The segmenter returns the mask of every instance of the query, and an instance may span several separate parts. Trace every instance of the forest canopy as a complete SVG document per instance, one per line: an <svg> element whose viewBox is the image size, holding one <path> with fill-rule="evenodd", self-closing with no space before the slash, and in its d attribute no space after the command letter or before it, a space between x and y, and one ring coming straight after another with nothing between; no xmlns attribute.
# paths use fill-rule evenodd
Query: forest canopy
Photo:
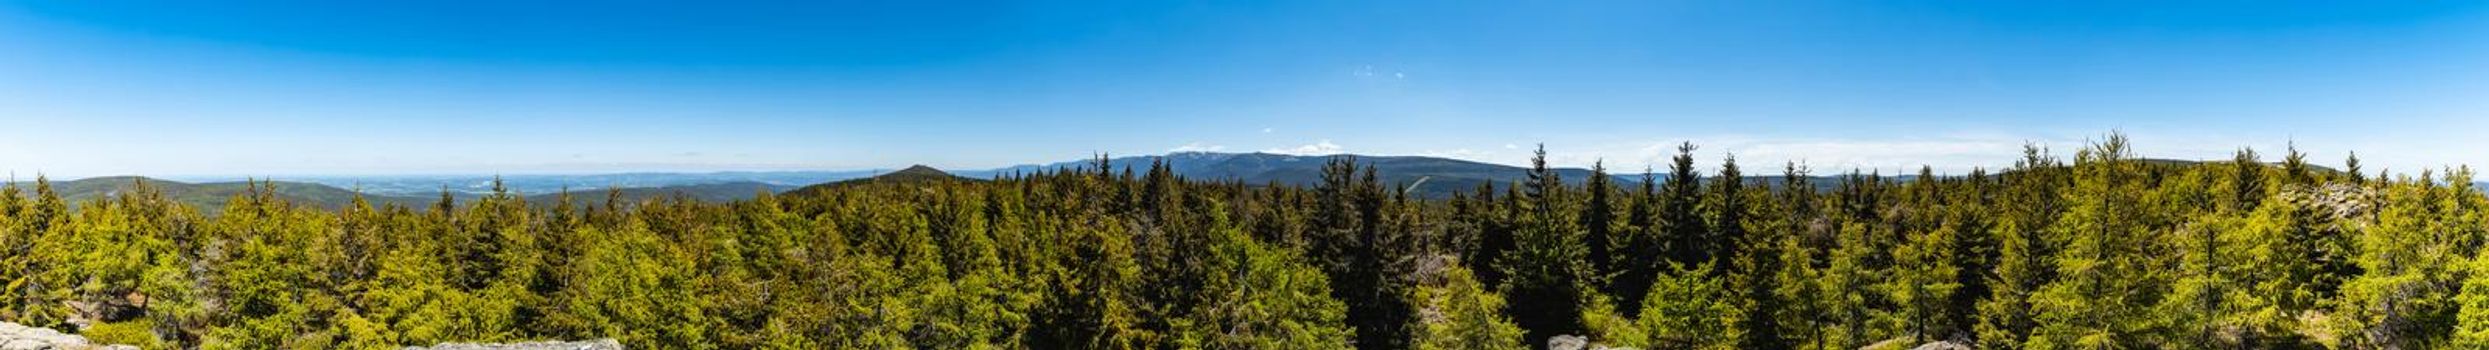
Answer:
<svg viewBox="0 0 2489 350"><path fill-rule="evenodd" d="M1898 177L1853 172L1822 178L1795 164L1776 164L1778 175L1753 176L1732 157L1702 161L1688 143L1662 172L1617 182L1601 167L1587 180L1568 182L1539 156L1525 181L1485 185L1447 199L1418 199L1351 157L1335 157L1312 186L1187 179L1158 164L1116 164L1102 158L1090 166L993 178L866 182L744 201L629 200L612 193L543 201L502 190L475 200L442 199L422 207L361 201L335 211L290 203L260 183L208 214L138 184L109 198L67 203L44 178L0 190L0 321L58 328L112 342L196 349L383 349L448 342L610 338L644 349L1511 349L1543 347L1558 336L1644 349L1805 349L1908 348L1931 342L2000 349L2213 348L2489 348L2489 260L2480 257L2489 215L2466 167L2399 175L2363 174L2354 157L2339 171L2313 164L2294 148L2273 161L2244 148L2229 161L2180 163L2140 159L2124 137L2113 134L2062 159L2033 146L2010 168ZM1713 160L1721 171L1702 174L1696 164Z"/></svg>

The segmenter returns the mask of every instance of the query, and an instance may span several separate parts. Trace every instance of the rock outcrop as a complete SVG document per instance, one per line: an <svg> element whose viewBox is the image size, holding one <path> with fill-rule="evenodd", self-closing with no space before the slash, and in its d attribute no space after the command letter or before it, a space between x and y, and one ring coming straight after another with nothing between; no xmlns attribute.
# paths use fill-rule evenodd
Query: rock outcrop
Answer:
<svg viewBox="0 0 2489 350"><path fill-rule="evenodd" d="M1606 345L1591 342L1588 337L1584 336L1570 335L1557 335L1549 339L1548 344L1550 350L1637 350L1639 349L1628 347L1613 347Z"/></svg>
<svg viewBox="0 0 2489 350"><path fill-rule="evenodd" d="M1923 344L1912 349L1915 350L1972 350L1974 348L1959 342L1951 341L1939 341Z"/></svg>
<svg viewBox="0 0 2489 350"><path fill-rule="evenodd" d="M139 350L138 347L127 345L104 345L92 344L84 337L72 334L65 334L53 329L37 327L29 327L13 323L0 322L0 350Z"/></svg>
<svg viewBox="0 0 2489 350"><path fill-rule="evenodd" d="M2309 187L2293 187L2285 190L2277 195L2280 200L2292 203L2317 215L2319 221L2348 221L2374 214L2378 208L2379 194L2373 189L2356 185L2335 183Z"/></svg>
<svg viewBox="0 0 2489 350"><path fill-rule="evenodd" d="M1549 338L1548 343L1548 349L1553 350L1582 350L1588 345L1588 341L1586 337L1570 335L1560 335Z"/></svg>
<svg viewBox="0 0 2489 350"><path fill-rule="evenodd" d="M435 345L431 347L407 347L403 350L620 350L624 349L615 339L598 339L589 341L565 342L533 342L492 344L470 343L446 343Z"/></svg>

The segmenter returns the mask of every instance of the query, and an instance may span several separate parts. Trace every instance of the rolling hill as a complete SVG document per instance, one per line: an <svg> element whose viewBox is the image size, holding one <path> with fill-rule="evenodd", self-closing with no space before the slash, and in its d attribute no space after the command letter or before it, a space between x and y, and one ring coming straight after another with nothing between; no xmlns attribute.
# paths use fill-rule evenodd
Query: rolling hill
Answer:
<svg viewBox="0 0 2489 350"><path fill-rule="evenodd" d="M54 183L55 192L73 203L109 198L131 190L141 182L162 192L164 196L198 209L203 213L219 213L228 200L246 190L250 185L246 182L189 183L130 176L118 176L81 179ZM351 203L356 194L354 191L308 182L264 182L273 185L278 197L297 204L330 209L341 208ZM426 199L411 197L364 195L365 199L377 206L392 203L407 205L430 203ZM32 184L20 183L20 187L28 187ZM31 187L22 190L31 191Z"/></svg>
<svg viewBox="0 0 2489 350"><path fill-rule="evenodd" d="M810 195L824 193L844 187L868 184L899 184L922 183L950 181L986 181L979 179L961 176L924 165L916 165L904 169L871 177L838 181L812 185L784 192L788 195Z"/></svg>
<svg viewBox="0 0 2489 350"><path fill-rule="evenodd" d="M428 198L434 198L445 189L460 198L490 193L497 179L509 191L531 194L553 194L567 189L574 192L596 191L600 197L603 189L614 187L630 189L750 183L767 184L774 188L785 189L826 182L866 177L883 172L883 170L847 170L843 171L740 171L672 173L666 172L644 172L595 174L435 175L300 176L282 176L274 179L283 181L320 184L338 188L358 189L368 194ZM244 179L231 177L173 178L192 183L238 182Z"/></svg>

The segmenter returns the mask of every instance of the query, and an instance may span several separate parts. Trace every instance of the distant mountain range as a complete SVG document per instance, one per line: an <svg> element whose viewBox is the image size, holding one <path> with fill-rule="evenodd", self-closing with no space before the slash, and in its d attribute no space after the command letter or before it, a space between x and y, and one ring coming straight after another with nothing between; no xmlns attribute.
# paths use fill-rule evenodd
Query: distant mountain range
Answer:
<svg viewBox="0 0 2489 350"><path fill-rule="evenodd" d="M499 177L506 188L533 203L550 204L566 189L577 203L601 203L613 188L627 201L679 196L706 201L748 200L760 193L814 193L866 182L974 181L1025 174L1093 168L1093 159L988 169L947 172L919 165L899 170L676 173L631 173L584 175L516 175ZM398 204L417 208L434 203L445 188L456 201L470 201L491 192L494 176L379 176L371 177L316 177L286 178L273 182L281 197L300 204L331 208L344 207L360 191L373 205ZM1252 153L1179 152L1163 155L1128 156L1109 159L1116 171L1144 172L1153 162L1164 161L1177 174L1195 181L1236 181L1251 185L1277 184L1307 186L1319 182L1323 164L1335 157ZM1346 156L1375 169L1380 181L1409 189L1413 196L1436 199L1473 190L1482 184L1502 185L1526 180L1527 168L1455 159L1417 156ZM248 185L239 180L188 182L156 179L145 180L171 198L212 213ZM128 190L140 177L123 176L92 178L55 183L56 190L71 201L105 198ZM1579 184L1592 175L1589 169L1559 168L1558 174L1569 183ZM1749 169L1749 181L1777 182L1778 167ZM1639 184L1642 173L1610 174L1619 187ZM2146 159L2155 164L2188 165L2226 162ZM1831 186L1839 179L1834 176L1814 176L1816 186ZM1916 175L1900 175L1887 178L1910 181ZM2474 186L2489 191L2489 180ZM2331 172L2335 170L2318 166L2318 171Z"/></svg>
<svg viewBox="0 0 2489 350"><path fill-rule="evenodd" d="M1128 156L1109 159L1109 166L1121 169L1128 168L1137 173L1145 171L1156 161L1164 160L1175 174L1197 181L1240 181L1254 186L1273 183L1302 186L1313 185L1319 181L1323 164L1336 157L1352 157L1360 166L1373 166L1381 182L1407 187L1411 193L1423 197L1441 197L1464 191L1472 191L1481 184L1506 184L1526 179L1528 168L1464 160L1423 156L1293 155L1254 153L1177 152L1165 155ZM954 172L965 177L988 178L1003 175L1095 168L1093 159L1037 165L1023 165L990 170ZM1577 168L1558 168L1559 177L1569 183L1578 184L1592 176L1592 170ZM1611 178L1621 184L1640 183L1640 172L1629 173L1611 173Z"/></svg>
<svg viewBox="0 0 2489 350"><path fill-rule="evenodd" d="M702 185L764 184L776 190L783 190L820 183L874 176L888 169L869 169L844 171L751 171L688 173L658 173L652 172L570 175L529 174L517 175L322 176L282 176L272 178L281 181L317 184L381 195L435 198L445 190L457 195L480 195L490 193L497 177L509 191L530 194L551 194L567 190L575 193L596 192L599 197L607 187L628 189ZM226 177L178 178L172 180L205 183L243 181L247 179Z"/></svg>
<svg viewBox="0 0 2489 350"><path fill-rule="evenodd" d="M618 192L625 203L678 196L709 202L724 202L751 199L762 193L779 193L796 187L775 184L746 181L733 182L629 188L614 187L610 189ZM585 189L574 188L568 192L575 204L602 203L608 197L608 189L597 188ZM533 204L546 204L557 203L562 192L526 195L526 200Z"/></svg>

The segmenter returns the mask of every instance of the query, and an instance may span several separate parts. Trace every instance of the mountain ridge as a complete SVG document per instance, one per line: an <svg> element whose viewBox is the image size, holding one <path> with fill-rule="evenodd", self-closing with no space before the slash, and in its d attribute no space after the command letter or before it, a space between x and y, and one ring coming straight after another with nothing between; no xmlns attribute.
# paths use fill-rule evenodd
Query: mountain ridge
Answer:
<svg viewBox="0 0 2489 350"><path fill-rule="evenodd" d="M1177 174L1193 181L1234 181L1252 185L1275 184L1309 186L1319 182L1322 166L1334 157L1351 157L1361 166L1373 166L1382 182L1411 190L1411 194L1422 198L1442 198L1475 190L1482 185L1501 186L1526 180L1527 168L1468 160L1428 156L1326 155L1293 155L1266 153L1175 152L1164 154L1108 158L1109 166L1141 173L1156 162L1164 162ZM647 186L567 186L552 190L509 187L531 202L550 203L566 191L578 202L604 201L607 189L619 190L622 200L637 201L677 196L706 201L748 200L761 193L791 194L817 192L864 182L915 182L935 180L975 181L1033 173L1092 169L1095 159L952 172L919 164L895 170L672 173L647 172L581 175L572 178L555 175L525 175L509 177L549 183L577 183L628 178L650 174L683 184ZM430 184L430 191L381 192L359 185L351 189L328 183L339 181L364 184L351 178L329 178L325 181L260 181L276 188L281 199L332 209L347 205L357 193L375 205L398 204L417 208L434 203L445 189L458 201L470 201L489 193L492 177L437 177L408 176L383 178L407 179L474 180L487 182L450 187L447 183ZM192 182L136 176L107 176L55 182L56 190L71 202L111 197L142 180L164 192L167 197L209 212L220 210L226 200L250 187L248 181ZM684 177L699 174L812 176L824 181L790 185L784 182ZM2227 159L2201 160L2142 158L2148 164L2187 166L2229 163ZM1578 186L1593 171L1580 168L1556 168L1561 179ZM1777 169L1756 169L1745 179L1769 186L1778 180ZM1622 187L1640 183L1642 173L1613 173L1609 177ZM1817 187L1829 186L1839 181L1840 174L1809 176ZM1901 181L1916 179L1916 174L1881 175ZM2337 174L2341 170L2310 164L2317 171ZM2489 181L2479 181L2473 187L2489 191ZM1665 172L1649 174L1664 179Z"/></svg>
<svg viewBox="0 0 2489 350"><path fill-rule="evenodd" d="M1331 155L1294 155L1267 153L1174 152L1169 154L1110 157L1108 167L1143 172L1155 162L1164 161L1175 174L1197 181L1238 181L1251 185L1279 184L1309 186L1320 180L1322 166L1335 157L1349 157L1362 166L1374 167L1380 182L1400 186L1423 198L1443 198L1455 193L1473 190L1483 184L1504 184L1525 180L1528 168L1444 157L1339 154ZM1019 165L980 171L962 171L961 176L987 178L1040 172L1094 169L1096 162L1092 160ZM1593 170L1580 168L1555 168L1559 178L1577 186L1590 177ZM1609 173L1610 178L1620 184L1640 183L1640 173Z"/></svg>
<svg viewBox="0 0 2489 350"><path fill-rule="evenodd" d="M786 195L810 195L830 192L845 187L875 184L888 184L901 185L956 181L976 182L985 180L957 175L958 174L919 164L899 170L864 178L843 180L805 186L780 193Z"/></svg>

